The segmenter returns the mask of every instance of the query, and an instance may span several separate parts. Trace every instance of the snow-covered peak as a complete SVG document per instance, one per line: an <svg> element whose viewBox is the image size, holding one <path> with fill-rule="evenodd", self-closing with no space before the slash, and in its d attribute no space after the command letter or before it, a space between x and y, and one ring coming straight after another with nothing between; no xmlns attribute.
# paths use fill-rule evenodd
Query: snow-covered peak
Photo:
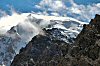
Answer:
<svg viewBox="0 0 100 66"><path fill-rule="evenodd" d="M33 17L37 19L42 19L46 21L54 20L67 21L73 21L77 22L81 24L84 24L86 22L82 22L76 19L69 17L62 17L52 16L40 15L32 13L25 13L19 14L15 13L11 16L7 15L8 16L5 16L0 19L0 29L1 27L0 31L4 32L7 31L8 29L9 31L12 26L16 26L16 25L25 21L29 19L30 15L33 20ZM4 30L5 30L5 31L4 31Z"/></svg>

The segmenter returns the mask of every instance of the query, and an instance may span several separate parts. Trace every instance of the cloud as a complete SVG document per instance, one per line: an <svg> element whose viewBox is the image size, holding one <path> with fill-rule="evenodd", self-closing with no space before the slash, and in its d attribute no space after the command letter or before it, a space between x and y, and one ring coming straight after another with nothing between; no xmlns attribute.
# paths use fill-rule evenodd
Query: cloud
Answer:
<svg viewBox="0 0 100 66"><path fill-rule="evenodd" d="M77 19L82 21L86 21L89 22L90 20L90 19L94 18L95 14L100 14L100 3L95 4L94 2L92 5L84 5L80 4L80 5L75 3L74 0L69 0L69 1L71 5L71 7L67 7L66 5L67 11L66 12L68 16L70 13L71 16Z"/></svg>
<svg viewBox="0 0 100 66"><path fill-rule="evenodd" d="M50 11L52 12L48 14L53 15L57 16L55 14L62 16L66 15L77 19L83 21L89 22L90 20L90 19L94 18L95 14L100 14L100 3L93 3L92 5L88 5L78 4L73 1L75 0L66 0L68 1L64 0L44 0L40 1L41 2L37 5L35 5L36 8L44 10L45 12ZM67 2L71 4L71 5L69 8L66 3ZM47 14L46 12L45 14Z"/></svg>
<svg viewBox="0 0 100 66"><path fill-rule="evenodd" d="M66 10L66 7L64 3L62 2L64 1L58 0L43 0L37 5L35 5L36 8L41 9L45 11L47 11L58 12L58 13L62 10Z"/></svg>
<svg viewBox="0 0 100 66"><path fill-rule="evenodd" d="M100 3L97 3L96 6L100 8Z"/></svg>
<svg viewBox="0 0 100 66"><path fill-rule="evenodd" d="M84 21L88 21L89 22L91 18L94 18L95 14L100 14L100 5L99 7L100 3L89 5L79 5L74 2L71 0L71 4L74 4L69 8L67 9L71 12L70 13L75 15L76 14L80 15L78 17L77 15L73 18L76 18L80 20L80 19Z"/></svg>
<svg viewBox="0 0 100 66"><path fill-rule="evenodd" d="M56 10L60 10L60 8L65 8L66 7L62 1L58 0L42 0L37 7L40 8L45 8L49 7L51 10L56 9Z"/></svg>

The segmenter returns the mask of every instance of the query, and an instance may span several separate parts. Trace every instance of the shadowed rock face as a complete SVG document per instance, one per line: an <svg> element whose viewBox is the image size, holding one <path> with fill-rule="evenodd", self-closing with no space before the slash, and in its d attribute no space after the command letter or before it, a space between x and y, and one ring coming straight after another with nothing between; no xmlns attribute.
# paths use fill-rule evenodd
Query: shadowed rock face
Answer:
<svg viewBox="0 0 100 66"><path fill-rule="evenodd" d="M99 19L100 16L98 15L96 15L95 19L92 19L89 25L84 25L84 28L83 29L76 39L75 43L73 44L77 44L75 45L79 47L80 49L80 50L84 51L81 53L84 55L86 55L93 60L97 59L99 55L99 50L100 46L99 47L100 33L100 17ZM93 54L96 55L95 57L90 56ZM93 48L93 52L92 50ZM97 55L97 54L98 54L98 55Z"/></svg>
<svg viewBox="0 0 100 66"><path fill-rule="evenodd" d="M45 35L38 35L33 38L27 45L26 47L21 49L19 54L15 56L15 57L11 65L12 66L100 66L100 15L96 15L96 17L95 18L91 20L90 24L86 25L83 26L83 30L81 32L77 37L73 45L72 43L71 45L64 42L56 39L56 36L55 38L51 36L50 30L48 33L48 30L43 30L45 31Z"/></svg>
<svg viewBox="0 0 100 66"><path fill-rule="evenodd" d="M100 66L100 15L96 15L96 17L95 18L91 20L90 24L86 25L83 26L83 30L81 32L77 37L73 47L72 48L70 52L71 56L79 60L77 60L78 63L76 63L80 66L79 64L80 62L81 64L81 66ZM89 64L86 64L87 63Z"/></svg>

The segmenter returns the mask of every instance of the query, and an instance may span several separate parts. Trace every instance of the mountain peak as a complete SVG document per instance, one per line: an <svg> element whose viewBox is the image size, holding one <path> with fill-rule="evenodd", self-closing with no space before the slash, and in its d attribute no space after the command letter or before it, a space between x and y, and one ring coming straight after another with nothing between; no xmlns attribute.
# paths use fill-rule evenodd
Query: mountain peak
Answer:
<svg viewBox="0 0 100 66"><path fill-rule="evenodd" d="M52 30L56 32L57 32L58 29L55 29L55 28L51 30L44 30L46 31L46 35L45 36L41 35L38 35L31 40L27 45L25 48L22 48L19 54L15 56L15 57L11 65L12 66L24 66L22 65L28 66L26 65L31 66L100 66L100 54L99 56L100 52L100 28L99 30L100 17L99 15L95 15L97 16L89 23L91 24L85 25L84 26L84 27L80 34L78 36L73 44L69 44L63 41L55 39L57 38L57 37L53 38L50 38L56 35L52 34ZM94 23L94 21L96 18L96 23ZM55 34L58 36L59 38L59 35Z"/></svg>
<svg viewBox="0 0 100 66"><path fill-rule="evenodd" d="M0 65L2 65L2 63L5 65L9 66L10 62L16 54L18 54L20 49L23 47L25 47L31 39L34 41L34 40L37 41L38 45L40 44L39 43L46 43L48 43L44 41L47 41L53 44L52 42L53 40L54 44L57 44L57 42L60 46L60 43L63 47L63 45L66 46L65 44L72 44L75 40L76 37L82 29L82 25L88 23L79 21L76 19L68 17L63 17L49 16L41 15L30 13L23 13L21 14L12 14L12 16L6 16L2 18L1 19L0 25L1 29L0 30L6 29L4 30L6 30L4 34L5 34L4 36L0 37L1 41L0 42L1 45L0 46L1 47L0 50L4 51L3 54L4 52L3 56L5 56L5 57L0 57ZM9 56L7 55L10 54L6 51L10 50L8 49L5 50L6 47L10 46L9 47L13 46L12 47L12 48L15 53L13 54L12 52ZM46 47L49 49L50 49L50 46L56 46L52 48L55 48L59 46L51 45ZM66 50L67 49L64 49L64 53ZM3 59L7 59L8 60L3 60ZM32 38L34 37L34 39L32 39ZM36 36L38 38L35 38ZM40 42L38 43L38 40ZM55 51L57 50L55 49L54 49ZM60 51L59 49L58 53ZM8 58L10 57L11 55L11 58ZM52 52L51 55L53 52L52 50ZM40 45L39 47L41 47ZM42 41L43 39L43 42ZM61 43L62 42L64 43ZM40 49L39 50L40 52ZM61 52L60 53L61 55ZM7 58L6 55L7 57L8 56Z"/></svg>

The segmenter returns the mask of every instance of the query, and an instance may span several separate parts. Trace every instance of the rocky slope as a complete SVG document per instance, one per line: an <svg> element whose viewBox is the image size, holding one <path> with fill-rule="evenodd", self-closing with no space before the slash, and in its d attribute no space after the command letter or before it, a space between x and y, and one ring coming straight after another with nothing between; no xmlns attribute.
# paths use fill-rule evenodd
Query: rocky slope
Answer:
<svg viewBox="0 0 100 66"><path fill-rule="evenodd" d="M44 33L43 35L38 35L33 38L26 46L26 47L21 49L19 54L16 55L11 65L12 66L100 66L100 15L96 15L94 19L91 20L90 24L86 25L86 24L84 25L82 30L81 32L75 40L76 41L72 44L69 44L63 41L64 40L59 40L59 35L57 34L58 33L54 34L56 31L57 33L57 29L52 29L46 30L48 29L43 29ZM53 34L52 33L52 32L55 32ZM62 37L64 37L63 35Z"/></svg>

